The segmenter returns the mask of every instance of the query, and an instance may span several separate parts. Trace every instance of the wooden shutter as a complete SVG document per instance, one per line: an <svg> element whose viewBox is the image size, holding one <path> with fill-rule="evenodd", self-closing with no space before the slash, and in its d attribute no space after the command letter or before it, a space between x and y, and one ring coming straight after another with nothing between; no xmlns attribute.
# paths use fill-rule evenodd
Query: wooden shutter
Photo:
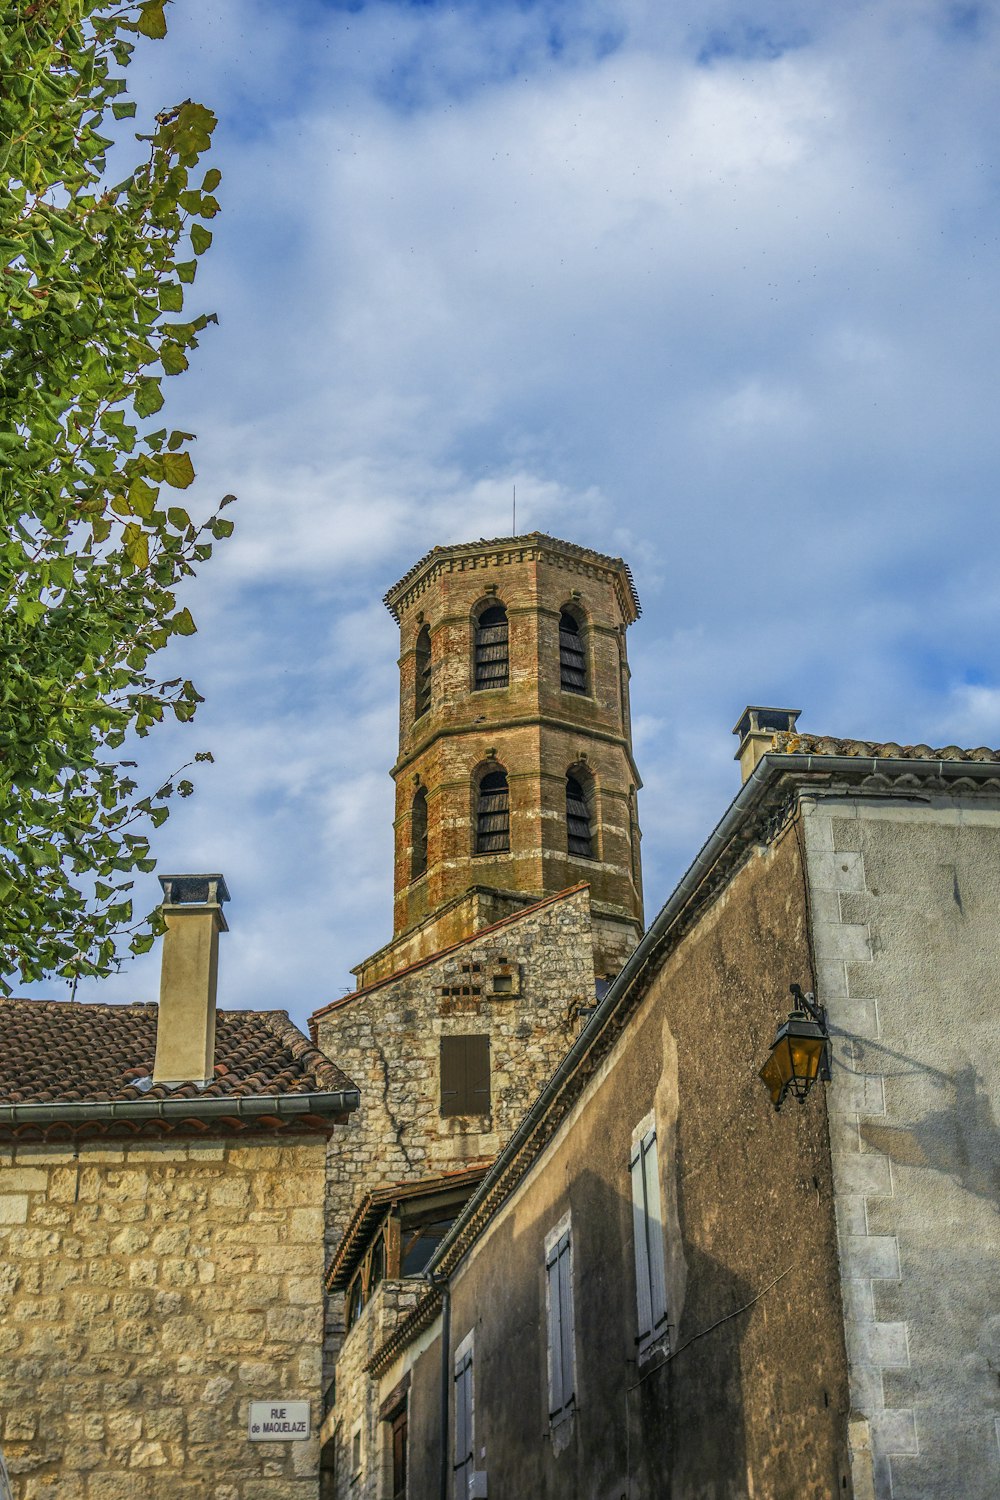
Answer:
<svg viewBox="0 0 1000 1500"><path fill-rule="evenodd" d="M574 1326L572 1292L570 1234L568 1230L550 1250L546 1258L546 1269L548 1300L548 1362L550 1395L549 1406L550 1420L556 1420L574 1401Z"/></svg>
<svg viewBox="0 0 1000 1500"><path fill-rule="evenodd" d="M476 836L476 852L480 854L506 852L510 850L509 791L506 773L501 771L487 773L479 783Z"/></svg>
<svg viewBox="0 0 1000 1500"><path fill-rule="evenodd" d="M444 1036L440 1040L441 1097L440 1110L441 1116L488 1114L491 1106L490 1045L489 1035L468 1035Z"/></svg>
<svg viewBox="0 0 1000 1500"><path fill-rule="evenodd" d="M637 1297L638 1337L640 1344L649 1339L665 1325L667 1318L664 1245L655 1129L646 1133L634 1147L630 1159Z"/></svg>
<svg viewBox="0 0 1000 1500"><path fill-rule="evenodd" d="M431 645L429 628L425 625L418 634L415 653L415 718L419 718L431 708Z"/></svg>
<svg viewBox="0 0 1000 1500"><path fill-rule="evenodd" d="M412 806L411 827L412 854L411 859L411 879L416 880L426 873L427 865L427 833L428 813L426 788L420 787L415 794Z"/></svg>
<svg viewBox="0 0 1000 1500"><path fill-rule="evenodd" d="M567 835L568 852L573 855L591 858L593 853L589 814L583 788L578 780L572 776L567 776L566 785Z"/></svg>
<svg viewBox="0 0 1000 1500"><path fill-rule="evenodd" d="M506 611L502 606L494 606L485 610L479 618L475 632L474 690L507 686L509 681L508 636L508 625Z"/></svg>
<svg viewBox="0 0 1000 1500"><path fill-rule="evenodd" d="M402 1409L392 1421L392 1476L393 1500L406 1500L408 1419L407 1407L405 1403Z"/></svg>
<svg viewBox="0 0 1000 1500"><path fill-rule="evenodd" d="M473 1465L473 1392L472 1385L473 1355L471 1348L454 1363L455 1458L454 1463L456 1500L466 1500L469 1473Z"/></svg>
<svg viewBox="0 0 1000 1500"><path fill-rule="evenodd" d="M578 624L571 614L563 612L560 617L560 661L561 689L586 695L587 690L585 657Z"/></svg>

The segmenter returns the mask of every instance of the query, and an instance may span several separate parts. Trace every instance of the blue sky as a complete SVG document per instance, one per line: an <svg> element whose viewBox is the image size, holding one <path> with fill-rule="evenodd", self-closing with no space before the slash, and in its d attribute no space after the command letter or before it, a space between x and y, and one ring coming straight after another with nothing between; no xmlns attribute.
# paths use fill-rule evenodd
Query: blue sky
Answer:
<svg viewBox="0 0 1000 1500"><path fill-rule="evenodd" d="M196 431L200 502L235 491L237 534L189 590L200 631L178 654L208 699L194 726L150 737L141 750L150 780L206 745L217 758L157 837L161 869L222 868L234 895L221 972L221 1003L286 1007L297 1020L350 985L349 968L389 937L397 636L380 596L432 544L507 533L514 482L520 524L623 555L632 563L645 613L630 635L648 915L652 917L738 787L729 730L747 701L801 707L804 729L908 742L1000 744L997 569L998 181L996 76L1000 31L996 8L931 0L819 4L578 0L573 3L363 4L190 0L172 6L168 40L142 49L134 68L141 114L192 95L217 109L222 212L194 294L222 320L168 396L172 421ZM82 998L156 998L159 960L153 955Z"/></svg>

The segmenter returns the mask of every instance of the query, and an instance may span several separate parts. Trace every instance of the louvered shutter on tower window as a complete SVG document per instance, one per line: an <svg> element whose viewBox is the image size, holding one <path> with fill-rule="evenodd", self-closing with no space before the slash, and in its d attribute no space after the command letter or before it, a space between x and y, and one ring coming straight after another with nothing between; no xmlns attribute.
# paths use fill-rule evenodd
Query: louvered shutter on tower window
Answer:
<svg viewBox="0 0 1000 1500"><path fill-rule="evenodd" d="M416 646L415 717L419 718L431 708L431 646L429 629L424 625L418 636Z"/></svg>
<svg viewBox="0 0 1000 1500"><path fill-rule="evenodd" d="M559 634L560 652L561 686L563 690L585 694L587 690L585 656L578 624L571 614L563 612L560 617L560 630Z"/></svg>
<svg viewBox="0 0 1000 1500"><path fill-rule="evenodd" d="M476 849L478 854L509 852L510 846L509 819L509 794L506 774L501 771L490 773L483 777L479 786L477 814Z"/></svg>
<svg viewBox="0 0 1000 1500"><path fill-rule="evenodd" d="M570 854L590 858L593 853L589 814L582 785L570 775L567 779L566 789L568 850Z"/></svg>
<svg viewBox="0 0 1000 1500"><path fill-rule="evenodd" d="M475 655L474 686L476 690L507 686L509 682L508 625L506 611L500 606L486 609L478 620L475 632Z"/></svg>

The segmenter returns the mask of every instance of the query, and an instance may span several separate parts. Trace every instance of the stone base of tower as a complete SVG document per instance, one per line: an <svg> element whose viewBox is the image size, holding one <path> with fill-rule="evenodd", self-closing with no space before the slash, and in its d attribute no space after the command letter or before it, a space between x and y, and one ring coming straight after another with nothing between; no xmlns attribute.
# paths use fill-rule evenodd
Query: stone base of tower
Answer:
<svg viewBox="0 0 1000 1500"><path fill-rule="evenodd" d="M353 968L359 990L381 982L416 963L437 955L505 919L536 904L537 896L485 886L475 886L452 900ZM591 900L591 911L595 975L600 979L611 978L618 973L642 935L641 929L635 921ZM587 890L587 883L579 883L568 891Z"/></svg>
<svg viewBox="0 0 1000 1500"><path fill-rule="evenodd" d="M466 940L474 934L537 903L538 896L484 886L475 886L436 909L433 913L353 968L359 991L379 982L420 961Z"/></svg>

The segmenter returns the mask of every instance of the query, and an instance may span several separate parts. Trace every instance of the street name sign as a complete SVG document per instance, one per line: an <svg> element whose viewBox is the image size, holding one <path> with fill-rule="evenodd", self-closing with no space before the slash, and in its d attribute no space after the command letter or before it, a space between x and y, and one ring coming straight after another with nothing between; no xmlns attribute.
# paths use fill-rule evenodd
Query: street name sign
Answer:
<svg viewBox="0 0 1000 1500"><path fill-rule="evenodd" d="M309 1439L311 1431L311 1410L309 1401L274 1400L250 1402L247 1437L253 1441L292 1441Z"/></svg>

